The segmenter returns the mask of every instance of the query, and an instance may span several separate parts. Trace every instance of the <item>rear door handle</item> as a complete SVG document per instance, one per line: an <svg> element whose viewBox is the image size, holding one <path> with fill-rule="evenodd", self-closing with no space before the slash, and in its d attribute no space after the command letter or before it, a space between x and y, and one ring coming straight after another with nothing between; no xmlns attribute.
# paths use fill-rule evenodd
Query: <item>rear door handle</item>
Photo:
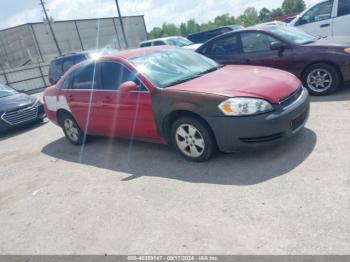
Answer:
<svg viewBox="0 0 350 262"><path fill-rule="evenodd" d="M330 25L330 23L326 23L328 24L323 24L319 26L322 28L329 27Z"/></svg>
<svg viewBox="0 0 350 262"><path fill-rule="evenodd" d="M69 95L68 99L69 101L73 101L74 100L74 96L73 95Z"/></svg>
<svg viewBox="0 0 350 262"><path fill-rule="evenodd" d="M103 103L111 103L111 97L107 96L103 99Z"/></svg>

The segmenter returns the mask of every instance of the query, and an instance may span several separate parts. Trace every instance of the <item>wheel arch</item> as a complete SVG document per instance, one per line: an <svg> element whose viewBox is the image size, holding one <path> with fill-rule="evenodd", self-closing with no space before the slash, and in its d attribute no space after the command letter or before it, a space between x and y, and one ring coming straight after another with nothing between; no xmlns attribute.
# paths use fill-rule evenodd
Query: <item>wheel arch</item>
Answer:
<svg viewBox="0 0 350 262"><path fill-rule="evenodd" d="M199 121L208 128L208 130L211 134L216 144L217 144L216 138L212 129L210 125L207 120L197 113L188 110L178 109L180 110L175 110L169 113L163 120L162 127L162 131L167 144L171 145L171 129L172 125L178 118L183 117L191 117Z"/></svg>
<svg viewBox="0 0 350 262"><path fill-rule="evenodd" d="M56 113L57 124L60 126L62 126L62 121L61 123L62 119L61 118L63 114L67 114L74 118L72 114L68 111L64 109L59 109Z"/></svg>
<svg viewBox="0 0 350 262"><path fill-rule="evenodd" d="M341 81L343 81L343 75L341 69L337 64L332 62L333 61L325 60L316 60L318 61L314 61L305 66L303 70L302 71L300 77L302 81L304 77L307 70L312 66L318 64L326 64L335 68L339 76Z"/></svg>

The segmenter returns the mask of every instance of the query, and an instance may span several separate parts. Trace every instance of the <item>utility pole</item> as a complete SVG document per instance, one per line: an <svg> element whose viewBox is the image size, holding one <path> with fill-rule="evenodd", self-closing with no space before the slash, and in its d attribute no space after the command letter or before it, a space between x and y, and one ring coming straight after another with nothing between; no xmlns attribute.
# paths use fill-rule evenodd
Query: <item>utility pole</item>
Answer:
<svg viewBox="0 0 350 262"><path fill-rule="evenodd" d="M45 5L45 1L44 3L43 0L40 0L40 3L43 9L44 15L45 13L46 20L48 23L51 33L57 49L60 56L62 55L62 53L57 40L53 29L51 23L50 19L49 19Z"/></svg>
<svg viewBox="0 0 350 262"><path fill-rule="evenodd" d="M121 26L123 36L125 44L127 48L129 47L126 36L124 25L122 20L121 13L118 1L119 0L115 0L118 13L119 19Z"/></svg>

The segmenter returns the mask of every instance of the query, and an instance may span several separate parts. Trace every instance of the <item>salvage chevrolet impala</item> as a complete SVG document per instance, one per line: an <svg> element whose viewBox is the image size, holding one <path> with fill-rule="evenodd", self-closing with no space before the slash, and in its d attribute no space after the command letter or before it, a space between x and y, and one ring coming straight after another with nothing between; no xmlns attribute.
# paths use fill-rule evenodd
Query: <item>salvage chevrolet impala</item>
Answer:
<svg viewBox="0 0 350 262"><path fill-rule="evenodd" d="M192 51L171 47L151 47L120 52L115 55L105 56L94 61L86 61L70 69L55 86L49 88L44 92L45 109L49 119L61 127L69 141L76 145L84 144L86 135L98 135L140 140L165 144L172 144L188 161L207 161L217 149L227 153L263 145L274 144L294 135L304 128L309 112L309 96L299 80L291 74L280 70L254 66L221 66L212 60Z"/></svg>

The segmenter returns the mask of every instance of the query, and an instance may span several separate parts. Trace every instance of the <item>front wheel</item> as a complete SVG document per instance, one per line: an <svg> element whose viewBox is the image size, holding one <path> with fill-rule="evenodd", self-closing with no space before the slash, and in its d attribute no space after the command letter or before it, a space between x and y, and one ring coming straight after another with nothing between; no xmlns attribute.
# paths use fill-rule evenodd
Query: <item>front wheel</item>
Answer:
<svg viewBox="0 0 350 262"><path fill-rule="evenodd" d="M319 96L332 94L338 89L341 83L341 78L337 70L332 66L328 64L323 63L319 63L311 66L306 70L303 76L303 82L305 86L309 91L311 95Z"/></svg>
<svg viewBox="0 0 350 262"><path fill-rule="evenodd" d="M172 142L181 155L186 159L190 161L199 162L203 162L209 160L213 155L215 151L216 147L215 140L209 128L198 120L191 117L182 117L176 120L172 126L171 134Z"/></svg>
<svg viewBox="0 0 350 262"><path fill-rule="evenodd" d="M82 145L85 138L84 137L84 133L83 133L73 117L69 114L63 114L60 120L61 126L66 137L72 144L77 145Z"/></svg>

